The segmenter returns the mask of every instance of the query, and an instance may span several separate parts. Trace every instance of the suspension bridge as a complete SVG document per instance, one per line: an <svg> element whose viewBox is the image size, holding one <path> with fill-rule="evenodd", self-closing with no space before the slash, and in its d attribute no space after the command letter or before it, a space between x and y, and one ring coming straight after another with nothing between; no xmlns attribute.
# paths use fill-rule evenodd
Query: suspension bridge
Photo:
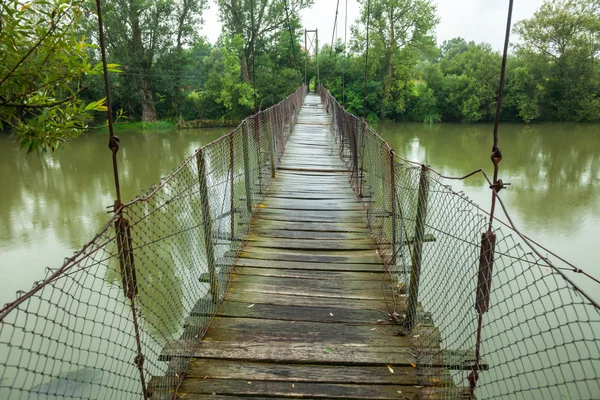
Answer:
<svg viewBox="0 0 600 400"><path fill-rule="evenodd" d="M490 235L490 214L447 185L454 178L441 176L434 169L402 159L360 118L346 112L327 90L320 86L318 95L303 86L282 102L251 117L228 134L196 151L170 174L133 201L117 206L114 216L94 238L57 269L47 269L47 276L0 311L0 397L9 399L96 398L194 399L283 398L419 399L430 398L598 398L600 394L600 314L597 302L577 286L572 275L585 273L538 245L513 227L493 218L494 228Z"/></svg>
<svg viewBox="0 0 600 400"><path fill-rule="evenodd" d="M480 169L462 177L447 177L427 166L400 157L364 120L347 112L320 82L317 62L317 93L308 91L305 63L305 84L280 103L254 114L229 133L197 150L158 183L127 204L121 200L117 162L119 140L113 133L109 85L100 0L97 0L100 48L103 61L108 122L116 191L113 215L97 235L56 269L47 268L45 277L0 310L0 399L240 399L244 398L399 399L600 399L600 308L598 300L580 287L581 279L594 286L600 281L527 237L515 227L499 193L505 185L499 177L498 127L512 11L510 2L492 151L493 179ZM480 178L488 184L493 198L489 213L450 186L451 181ZM364 99L366 109L369 23L367 18ZM314 51L318 51L318 31L304 31L315 34ZM495 217L496 208L505 214L504 221Z"/></svg>

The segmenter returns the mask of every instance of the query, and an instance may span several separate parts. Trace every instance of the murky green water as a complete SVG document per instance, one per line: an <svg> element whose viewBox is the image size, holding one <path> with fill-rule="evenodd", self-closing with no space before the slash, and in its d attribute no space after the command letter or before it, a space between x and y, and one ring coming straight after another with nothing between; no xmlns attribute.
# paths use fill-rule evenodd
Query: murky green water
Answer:
<svg viewBox="0 0 600 400"><path fill-rule="evenodd" d="M600 276L600 266L594 250L600 233L600 124L585 124L581 125L554 123L537 125L503 124L500 128L500 144L503 154L499 177L512 184L501 193L515 224L525 233L556 253L596 276ZM403 157L428 164L445 175L463 176L478 168L482 168L491 176L493 169L490 159L493 129L491 125L473 125L451 124L428 126L420 124L377 125L377 130L393 147ZM490 191L480 174L463 182L455 181L449 182L455 190L462 190L473 200L485 209L490 209Z"/></svg>
<svg viewBox="0 0 600 400"><path fill-rule="evenodd" d="M44 277L46 267L58 268L65 258L91 239L109 218L105 208L112 204L115 196L111 159L111 153L107 147L108 135L104 133L89 133L72 142L70 146L54 154L41 158L36 155L26 157L20 152L12 137L0 135L0 179L2 190L0 197L0 304L14 300L16 289L28 290L34 281ZM123 200L131 200L173 169L196 149L226 133L229 128L199 130L143 132L127 131L119 132L121 147L119 154L119 166Z"/></svg>
<svg viewBox="0 0 600 400"><path fill-rule="evenodd" d="M4 279L0 279L0 302L7 302L13 297L16 289L28 289L33 281L42 278L46 266L57 267L69 255L92 237L108 218L104 208L112 203L114 196L112 172L106 134L92 133L75 140L69 148L52 155L41 158L35 155L26 158L9 136L0 136L0 178L3 193L0 197L0 271ZM592 253L600 232L600 125L549 124L528 126L503 124L500 131L500 142L504 157L500 167L500 177L513 185L502 193L516 223L525 232L556 252L596 275L600 275L600 266ZM427 163L444 174L464 175L480 167L491 173L490 151L492 126L488 125L452 125L395 124L376 126L379 133L391 143L398 153L410 159ZM131 199L175 167L196 148L226 133L227 129L165 131L146 133L127 131L121 133L120 172L124 200ZM485 209L489 206L490 193L480 176L463 182L452 182L454 188L465 192Z"/></svg>

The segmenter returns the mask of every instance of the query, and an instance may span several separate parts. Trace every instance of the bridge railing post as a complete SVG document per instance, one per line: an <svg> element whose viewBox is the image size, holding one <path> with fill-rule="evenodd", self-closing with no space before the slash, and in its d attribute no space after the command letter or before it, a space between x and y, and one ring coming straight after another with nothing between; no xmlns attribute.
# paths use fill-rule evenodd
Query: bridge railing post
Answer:
<svg viewBox="0 0 600 400"><path fill-rule="evenodd" d="M429 187L428 180L429 170L427 166L422 165L419 177L419 184L414 238L412 240L413 247L412 258L412 265L409 286L409 291L406 310L406 318L404 322L404 331L411 331L415 323L418 300L419 285L421 272L422 256L423 243L425 234L425 225L427 210L428 195ZM410 241L410 237L405 239Z"/></svg>
<svg viewBox="0 0 600 400"><path fill-rule="evenodd" d="M201 207L203 222L203 230L209 278L210 291L213 303L217 303L219 300L219 285L217 277L213 238L212 231L212 219L210 213L210 207L206 174L205 149L201 149L197 154L198 179L199 179Z"/></svg>
<svg viewBox="0 0 600 400"><path fill-rule="evenodd" d="M233 242L235 239L235 191L234 186L235 174L234 169L235 165L234 152L234 144L235 132L229 133L229 155L230 163L229 167L230 177L230 240Z"/></svg>
<svg viewBox="0 0 600 400"><path fill-rule="evenodd" d="M267 125L269 134L268 147L269 155L270 159L271 173L271 177L275 179L276 172L275 174L276 169L275 160L275 151L276 145L274 145L275 136L273 131L272 114L272 110L270 110L266 113L268 120Z"/></svg>
<svg viewBox="0 0 600 400"><path fill-rule="evenodd" d="M263 193L262 166L261 140L259 128L260 120L261 115L258 113L253 116L252 120L253 128L253 135L255 142L256 152L256 156L257 160L256 160L258 176L258 181L259 193L261 194Z"/></svg>
<svg viewBox="0 0 600 400"><path fill-rule="evenodd" d="M392 233L391 242L391 253L390 264L395 267L396 263L397 232L397 206L396 202L397 198L397 191L395 171L396 164L395 161L395 155L392 149L389 147L390 167L390 172L391 216Z"/></svg>
<svg viewBox="0 0 600 400"><path fill-rule="evenodd" d="M248 212L252 213L252 203L253 199L252 194L251 180L252 178L250 170L249 159L249 143L248 145L249 135L248 130L242 127L240 132L241 136L242 146L242 152L244 172L244 178L246 198L246 204Z"/></svg>

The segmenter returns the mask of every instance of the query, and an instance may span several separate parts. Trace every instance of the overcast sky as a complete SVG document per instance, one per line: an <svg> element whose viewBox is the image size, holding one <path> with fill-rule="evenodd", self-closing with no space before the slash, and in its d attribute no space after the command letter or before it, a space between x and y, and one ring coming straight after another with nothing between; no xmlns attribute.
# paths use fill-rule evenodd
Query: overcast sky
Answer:
<svg viewBox="0 0 600 400"><path fill-rule="evenodd" d="M434 0L440 20L436 30L438 43L442 43L444 40L459 36L469 41L486 42L490 43L495 49L500 50L503 45L508 0ZM320 44L330 43L332 34L337 0L315 0L312 9L302 11L302 20L306 29L319 29ZM209 9L205 11L204 18L205 22L200 34L207 37L212 43L216 41L221 31L217 7L212 0L209 0ZM517 21L531 17L536 9L540 7L544 0L515 0L513 15L513 23ZM348 36L351 24L357 19L359 12L359 4L357 0L348 0ZM338 37L343 38L344 31L345 0L340 0L338 20Z"/></svg>

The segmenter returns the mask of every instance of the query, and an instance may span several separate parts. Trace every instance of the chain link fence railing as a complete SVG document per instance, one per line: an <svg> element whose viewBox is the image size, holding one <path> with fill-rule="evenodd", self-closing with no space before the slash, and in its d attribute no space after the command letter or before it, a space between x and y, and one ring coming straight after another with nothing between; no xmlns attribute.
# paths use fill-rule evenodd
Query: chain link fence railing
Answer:
<svg viewBox="0 0 600 400"><path fill-rule="evenodd" d="M460 193L454 192L448 182L454 178L442 176L429 167L400 158L381 137L361 119L347 112L325 88L319 87L319 94L332 119L331 128L351 177L351 183L367 212L367 223L391 278L392 291L396 300L389 316L401 325L400 334L410 335L418 362L414 366L424 386L444 386L445 390L435 394L446 398L515 399L600 399L600 313L597 301L574 283L573 274L584 277L584 272L559 258L554 261L545 256L546 250L522 234L513 226L494 219L493 233L488 235L489 214ZM586 275L590 287L597 292L600 287L597 280Z"/></svg>
<svg viewBox="0 0 600 400"><path fill-rule="evenodd" d="M225 293L231 268L244 242L251 218L261 201L272 179L307 92L306 87L302 87L282 102L247 119L230 133L199 149L158 184L118 210L97 236L56 270L48 269L46 277L27 292L18 292L18 299L0 309L0 399L42 399L65 398L87 399L172 398L185 374L187 366Z"/></svg>

